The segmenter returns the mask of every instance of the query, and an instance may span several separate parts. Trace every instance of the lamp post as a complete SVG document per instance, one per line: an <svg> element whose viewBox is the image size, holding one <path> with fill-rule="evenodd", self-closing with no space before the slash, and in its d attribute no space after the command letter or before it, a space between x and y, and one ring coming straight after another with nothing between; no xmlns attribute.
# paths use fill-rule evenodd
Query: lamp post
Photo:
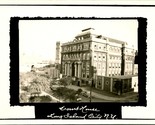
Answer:
<svg viewBox="0 0 155 125"><path fill-rule="evenodd" d="M91 99L92 93L92 80L88 81L90 82L90 97L89 98L91 103L92 99L91 101L92 97Z"/></svg>

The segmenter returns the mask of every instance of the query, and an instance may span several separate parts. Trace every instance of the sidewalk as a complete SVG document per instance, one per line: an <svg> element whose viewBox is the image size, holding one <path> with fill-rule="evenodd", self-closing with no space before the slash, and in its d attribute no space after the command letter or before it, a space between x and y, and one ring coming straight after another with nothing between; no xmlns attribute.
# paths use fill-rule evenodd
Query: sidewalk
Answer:
<svg viewBox="0 0 155 125"><path fill-rule="evenodd" d="M51 97L53 101L51 102L60 102L58 101L62 102L64 101L60 100L49 94L44 91L42 91L41 96L46 95L50 96Z"/></svg>
<svg viewBox="0 0 155 125"><path fill-rule="evenodd" d="M92 97L93 97L106 100L109 101L124 101L133 96L133 95L125 97L113 97L102 94L97 93L92 91L91 95L92 93ZM91 92L84 87L81 87L73 85L70 85L67 87L75 90L77 90L81 88L82 90L88 92L86 93L90 93Z"/></svg>

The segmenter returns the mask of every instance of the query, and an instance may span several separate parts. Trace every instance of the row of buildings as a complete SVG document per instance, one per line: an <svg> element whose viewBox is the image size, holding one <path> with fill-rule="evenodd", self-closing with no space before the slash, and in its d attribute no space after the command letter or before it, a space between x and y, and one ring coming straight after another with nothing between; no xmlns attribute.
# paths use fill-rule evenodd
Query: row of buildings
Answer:
<svg viewBox="0 0 155 125"><path fill-rule="evenodd" d="M122 41L107 37L100 34L96 34L94 29L92 28L88 28L83 30L82 31L82 32L76 36L74 40L69 42L64 43L58 42L56 44L56 64L61 64L61 72L63 76L70 76L76 78L78 82L78 85L81 85L88 84L90 80L94 79L95 80L94 87L99 88L97 84L99 80L98 81L98 77L101 77L112 78L117 76L118 78L124 76L134 76L138 75L138 64L135 64L135 57L137 56L137 52L132 45L130 48L127 43L127 42ZM96 70L93 72L92 68ZM102 90L104 85L101 86Z"/></svg>

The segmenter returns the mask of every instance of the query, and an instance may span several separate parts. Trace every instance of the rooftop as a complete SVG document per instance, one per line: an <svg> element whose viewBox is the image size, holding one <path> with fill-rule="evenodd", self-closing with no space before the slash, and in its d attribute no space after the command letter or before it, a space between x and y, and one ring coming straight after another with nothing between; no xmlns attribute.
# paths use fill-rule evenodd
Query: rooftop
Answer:
<svg viewBox="0 0 155 125"><path fill-rule="evenodd" d="M116 78L123 79L135 77L137 76L138 78L138 75L122 75L120 76L113 76L110 78Z"/></svg>
<svg viewBox="0 0 155 125"><path fill-rule="evenodd" d="M74 40L64 43L63 44L63 45L70 44L76 42L78 42L77 38L81 36L83 36L87 34L91 34L93 36L98 39L102 39L100 40L104 39L102 40L108 39L110 43L111 42L121 44L126 44L126 42L112 38L104 36L96 32L94 28L85 28L87 29L83 29L82 32L76 35Z"/></svg>

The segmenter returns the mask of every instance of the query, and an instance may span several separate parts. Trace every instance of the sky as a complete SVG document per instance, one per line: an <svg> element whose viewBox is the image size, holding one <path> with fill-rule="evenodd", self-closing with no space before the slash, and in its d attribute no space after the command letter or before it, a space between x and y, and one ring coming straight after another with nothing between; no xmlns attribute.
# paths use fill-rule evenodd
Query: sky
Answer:
<svg viewBox="0 0 155 125"><path fill-rule="evenodd" d="M42 60L55 60L55 56L56 44L57 41L66 42L73 40L76 35L80 33L83 29L91 27L95 29L97 33L102 34L102 35L127 42L130 45L134 45L134 48L137 49L137 32L138 24L137 20L20 20L19 23L19 38L20 56L20 60L35 60L33 61Z"/></svg>

